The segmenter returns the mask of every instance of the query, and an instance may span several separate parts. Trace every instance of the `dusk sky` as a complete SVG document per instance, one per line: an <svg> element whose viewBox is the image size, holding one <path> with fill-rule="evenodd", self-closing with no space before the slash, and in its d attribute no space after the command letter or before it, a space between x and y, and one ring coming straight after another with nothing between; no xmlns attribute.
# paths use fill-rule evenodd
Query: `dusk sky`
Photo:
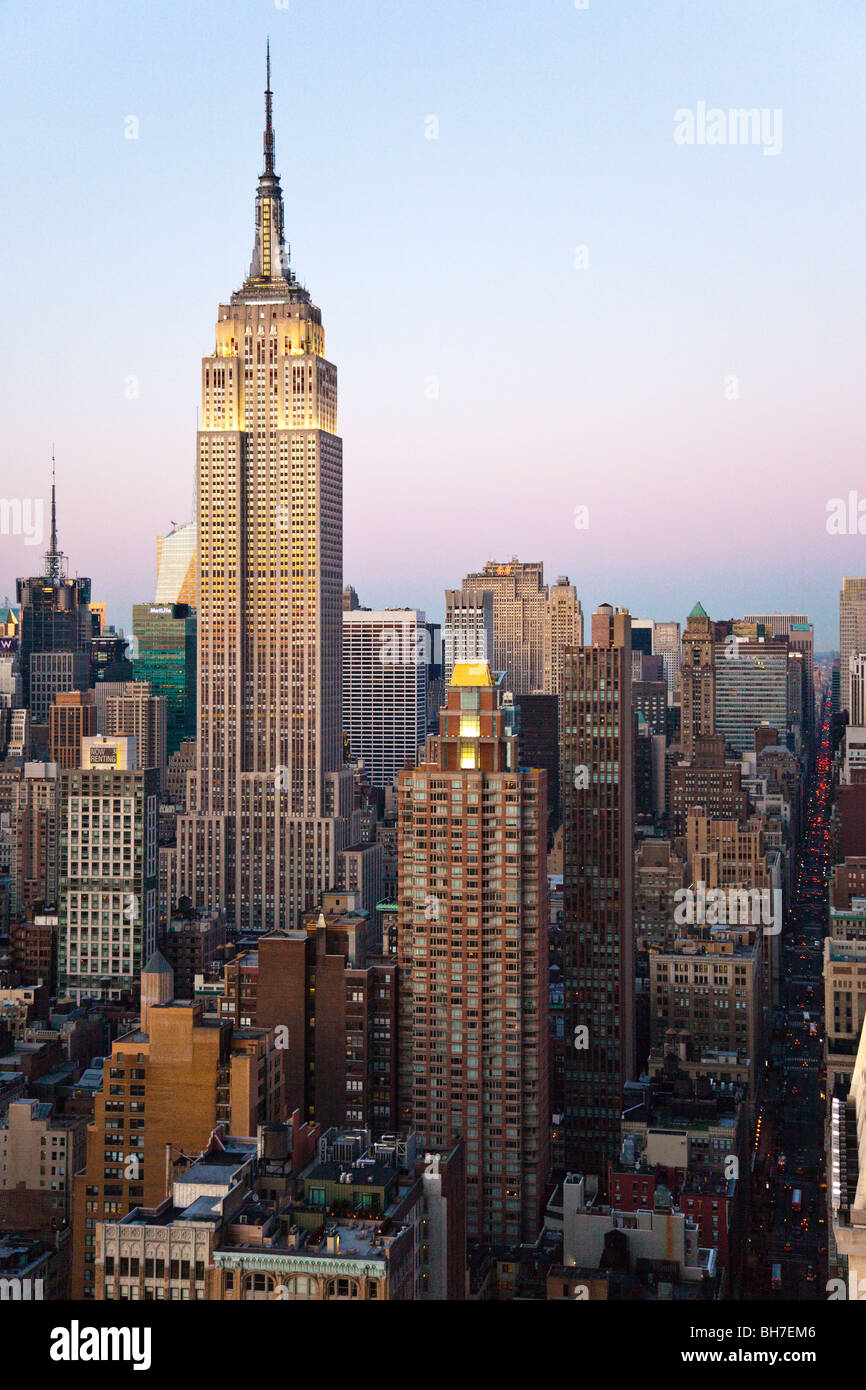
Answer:
<svg viewBox="0 0 866 1390"><path fill-rule="evenodd" d="M129 629L131 603L154 597L156 535L191 517L201 356L212 350L217 308L246 277L252 246L255 183L261 170L265 39L270 34L276 144L293 268L323 312L326 354L339 368L339 431L344 441L344 576L368 606L413 605L441 619L445 590L490 558L543 560L548 581L568 573L588 613L602 600L629 607L635 616L683 620L697 598L715 619L761 610L808 611L819 651L837 646L841 576L866 573L866 535L827 535L827 502L866 487L864 471L863 66L866 20L859 0L734 0L589 0L504 0L500 3L320 0L124 4L43 2L0 9L3 224L5 246L4 421L0 498L48 497L52 442L57 454L60 544L115 623ZM781 146L676 143L676 114L700 107L775 111ZM3 535L0 593L14 599L15 576L39 572L43 548ZM589 508L589 529L575 529L575 508Z"/></svg>

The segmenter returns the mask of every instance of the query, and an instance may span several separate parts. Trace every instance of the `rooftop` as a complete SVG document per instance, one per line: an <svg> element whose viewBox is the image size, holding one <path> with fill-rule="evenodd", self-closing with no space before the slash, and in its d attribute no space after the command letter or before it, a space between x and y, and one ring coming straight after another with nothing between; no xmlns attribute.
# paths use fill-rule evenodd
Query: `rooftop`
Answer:
<svg viewBox="0 0 866 1390"><path fill-rule="evenodd" d="M455 664L450 684L453 687L493 687L495 683L489 662L459 662Z"/></svg>
<svg viewBox="0 0 866 1390"><path fill-rule="evenodd" d="M357 1184L384 1186L394 1181L397 1171L393 1166L377 1162L362 1160L356 1162L357 1166L347 1162L335 1161L319 1162L304 1172L305 1183L320 1181L344 1183L348 1186Z"/></svg>
<svg viewBox="0 0 866 1390"><path fill-rule="evenodd" d="M142 973L150 975L173 975L173 969L160 952L157 949L151 956L143 969Z"/></svg>
<svg viewBox="0 0 866 1390"><path fill-rule="evenodd" d="M247 1263L258 1254L267 1258L269 1268L273 1267L274 1258L284 1257L287 1262L298 1260L384 1260L390 1247L403 1235L407 1227L399 1225L383 1235L381 1218L374 1220L330 1220L326 1226L315 1232L294 1229L276 1243L271 1243L266 1246L224 1242L215 1254L215 1261L230 1265L236 1253L244 1255Z"/></svg>

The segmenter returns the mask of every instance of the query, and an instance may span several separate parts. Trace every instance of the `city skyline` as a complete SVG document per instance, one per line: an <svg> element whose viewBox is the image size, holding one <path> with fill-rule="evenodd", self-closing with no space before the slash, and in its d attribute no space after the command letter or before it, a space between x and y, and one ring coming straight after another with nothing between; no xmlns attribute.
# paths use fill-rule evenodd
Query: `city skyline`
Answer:
<svg viewBox="0 0 866 1390"><path fill-rule="evenodd" d="M714 617L762 608L809 611L819 652L836 647L835 598L841 575L858 573L859 535L828 533L829 504L855 490L862 426L856 408L861 332L845 271L857 276L857 187L831 178L825 148L841 162L856 131L853 44L834 43L853 15L801 17L780 32L772 3L752 23L749 51L704 8L682 18L670 5L624 20L601 9L547 6L533 28L516 4L476 17L449 5L411 20L389 4L371 21L340 5L332 19L275 8L258 25L218 4L225 37L203 61L186 14L166 50L167 5L150 7L147 26L128 16L47 11L3 17L9 71L2 101L9 136L0 171L19 190L8 226L12 256L75 261L76 275L53 300L49 341L38 333L52 278L9 286L22 344L5 367L10 403L0 494L20 497L22 469L34 498L48 496L51 441L57 450L60 535L73 572L90 575L113 620L129 631L132 604L153 596L153 540L190 516L194 466L191 364L206 350L209 327L200 305L225 296L250 236L243 184L258 142L255 94L266 32L273 40L276 121L287 130L282 177L292 179L286 229L301 282L326 286L322 302L342 376L340 433L347 439L345 577L372 608L408 603L440 618L446 589L490 558L542 559L549 579L568 572L587 613L604 600L681 623L697 595ZM675 114L700 104L783 112L781 149L685 148L675 140ZM33 561L22 536L4 536L4 594ZM309 74L326 55L339 76L333 101L318 111ZM476 39L492 44L500 62L476 77L463 52ZM40 49L44 90L21 90L22 52ZM457 331L440 282L446 262L448 283L472 316ZM189 189L204 186L227 217L206 217ZM510 80L528 57L538 71L517 100ZM445 486L419 508L420 478L435 470ZM512 327L517 281L533 330ZM230 82L237 108L227 121L215 95ZM178 305L169 342L155 305ZM804 75L794 59L807 47L823 59ZM33 181L48 178L52 192L47 220ZM44 358L38 379L20 367L38 347ZM376 577L375 552L389 545L388 578ZM78 325L86 303L92 327L82 353ZM636 67L642 44L655 55L652 74ZM492 174L504 161L515 174L504 189ZM77 89L65 74L69 51L76 53ZM589 529L575 530L576 508L589 508ZM369 284L377 285L375 329L371 336ZM834 338L822 338L823 313L833 311ZM108 525L93 527L92 490ZM112 236L102 236L109 182ZM88 403L100 397L99 432ZM540 452L546 487L535 486ZM160 63L140 61L156 45ZM377 408L387 381L389 410Z"/></svg>
<svg viewBox="0 0 866 1390"><path fill-rule="evenodd" d="M813 1310L829 1300L866 1300L866 589L866 499L859 501L859 188L837 174L859 160L856 25L771 1L613 8L601 0L505 0L494 14L442 0L422 11L332 3L324 16L294 0L139 12L94 0L75 16L51 0L46 14L2 17L11 69L0 176L12 190L0 526L10 594L0 612L0 1301L116 1305L111 1327L53 1326L51 1359L150 1361L151 1325L171 1310L173 1364L204 1343L175 1337L182 1303L596 1302L617 1327L643 1303L668 1306L664 1352L677 1361L815 1362ZM44 497L36 480L40 432L51 464ZM694 1340L735 1336L727 1350L693 1351ZM803 1314L739 1306L791 1301Z"/></svg>

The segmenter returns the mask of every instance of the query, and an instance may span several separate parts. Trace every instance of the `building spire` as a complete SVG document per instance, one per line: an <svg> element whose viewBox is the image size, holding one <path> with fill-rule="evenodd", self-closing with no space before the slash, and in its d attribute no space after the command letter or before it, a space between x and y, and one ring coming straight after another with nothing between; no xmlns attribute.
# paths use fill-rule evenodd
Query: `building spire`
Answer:
<svg viewBox="0 0 866 1390"><path fill-rule="evenodd" d="M58 550L57 537L56 512L56 492L55 475L56 471L54 445L52 447L51 519L50 544L49 550L45 555L45 576L54 583L60 583L64 576L64 555Z"/></svg>
<svg viewBox="0 0 866 1390"><path fill-rule="evenodd" d="M296 283L289 268L289 250L284 237L284 213L280 181L274 166L274 139L269 38L266 53L265 122L263 139L264 169L259 178L256 200L256 222L255 239L250 271L244 286L245 292L251 287L272 292L275 281L295 287Z"/></svg>
<svg viewBox="0 0 866 1390"><path fill-rule="evenodd" d="M57 549L56 514L56 466L54 446L52 444L52 478L51 501L51 552L55 553Z"/></svg>
<svg viewBox="0 0 866 1390"><path fill-rule="evenodd" d="M264 155L264 174L274 175L274 134L272 122L272 96L270 76L270 62L269 41L268 37L266 52L265 128L263 141Z"/></svg>

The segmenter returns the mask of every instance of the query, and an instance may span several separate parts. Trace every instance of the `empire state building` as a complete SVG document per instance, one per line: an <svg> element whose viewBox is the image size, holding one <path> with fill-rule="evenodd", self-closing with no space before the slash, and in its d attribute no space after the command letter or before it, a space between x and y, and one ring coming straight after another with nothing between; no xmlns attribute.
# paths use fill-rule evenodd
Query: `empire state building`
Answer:
<svg viewBox="0 0 866 1390"><path fill-rule="evenodd" d="M197 766L188 779L187 813L179 818L177 860L168 893L188 895L196 906L225 907L239 929L295 928L299 913L316 905L321 891L335 884L337 855L352 839L352 775L343 769L341 725L342 561L342 445L337 430L337 372L325 355L321 314L290 268L280 179L275 172L270 61L268 52L263 171L257 185L253 257L246 281L218 311L214 352L202 360L201 428L197 437L197 504L199 572Z"/></svg>

